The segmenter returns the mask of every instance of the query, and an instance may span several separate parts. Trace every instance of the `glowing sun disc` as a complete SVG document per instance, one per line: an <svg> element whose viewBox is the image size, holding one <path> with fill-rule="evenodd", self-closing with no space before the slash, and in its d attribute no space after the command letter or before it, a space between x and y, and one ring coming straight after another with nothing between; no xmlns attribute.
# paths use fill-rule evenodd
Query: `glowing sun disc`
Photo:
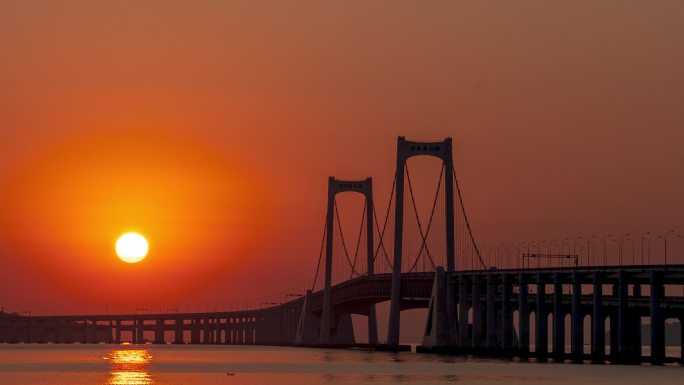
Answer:
<svg viewBox="0 0 684 385"><path fill-rule="evenodd" d="M141 235L135 232L131 232L122 235L117 241L115 247L117 256L123 261L129 263L135 263L139 262L145 258L148 252L148 244L146 239Z"/></svg>

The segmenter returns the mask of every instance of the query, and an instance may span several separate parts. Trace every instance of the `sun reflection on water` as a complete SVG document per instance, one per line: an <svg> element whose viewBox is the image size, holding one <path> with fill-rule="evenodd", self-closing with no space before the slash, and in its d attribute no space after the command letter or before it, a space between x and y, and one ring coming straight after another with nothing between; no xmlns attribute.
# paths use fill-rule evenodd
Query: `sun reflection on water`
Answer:
<svg viewBox="0 0 684 385"><path fill-rule="evenodd" d="M152 358L149 351L142 349L122 349L113 351L103 359L111 361L111 370L107 385L148 385L153 384L152 379L146 368Z"/></svg>

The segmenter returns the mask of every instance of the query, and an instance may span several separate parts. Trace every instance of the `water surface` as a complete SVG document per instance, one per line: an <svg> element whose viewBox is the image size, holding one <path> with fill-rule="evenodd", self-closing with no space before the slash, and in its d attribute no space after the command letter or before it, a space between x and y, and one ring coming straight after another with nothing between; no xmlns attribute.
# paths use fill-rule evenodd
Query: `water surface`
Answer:
<svg viewBox="0 0 684 385"><path fill-rule="evenodd" d="M646 365L636 366L586 365L520 362L427 354L377 352L353 350L315 349L247 346L151 345L21 345L0 345L0 384L35 385L51 384L156 385L277 384L309 385L326 384L441 384L453 382L464 384L611 384L633 385L657 381L657 385L684 384L684 368L676 366L653 367Z"/></svg>

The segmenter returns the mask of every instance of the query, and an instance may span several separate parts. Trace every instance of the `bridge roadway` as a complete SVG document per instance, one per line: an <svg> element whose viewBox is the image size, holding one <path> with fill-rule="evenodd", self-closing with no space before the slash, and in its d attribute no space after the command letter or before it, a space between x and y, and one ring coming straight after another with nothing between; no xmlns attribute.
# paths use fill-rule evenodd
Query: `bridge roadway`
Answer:
<svg viewBox="0 0 684 385"><path fill-rule="evenodd" d="M428 308L422 349L438 351L443 350L470 353L547 357L580 361L588 357L596 362L631 362L648 361L657 364L682 357L665 357L664 325L666 319L678 319L681 327L684 321L684 286L684 265L650 265L642 266L491 270L447 272L440 268L431 273L403 273L401 280L401 309ZM0 313L0 342L17 343L120 343L126 341L133 343L155 343L313 345L319 344L321 314L323 309L323 291L308 292L305 296L279 305L261 309L220 312L146 314L34 316ZM376 274L354 278L331 287L332 320L329 345L355 345L351 314L368 315L371 305L391 300L392 274ZM651 356L642 355L641 324L650 324ZM585 334L591 337L591 353L584 353ZM585 316L590 320L591 327L585 331ZM566 339L569 335L571 351L566 351ZM610 351L606 355L606 341Z"/></svg>

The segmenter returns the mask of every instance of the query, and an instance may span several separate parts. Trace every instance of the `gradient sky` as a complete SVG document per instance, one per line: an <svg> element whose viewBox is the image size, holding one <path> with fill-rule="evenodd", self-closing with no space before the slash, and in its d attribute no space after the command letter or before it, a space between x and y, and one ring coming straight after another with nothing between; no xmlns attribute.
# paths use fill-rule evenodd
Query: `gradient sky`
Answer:
<svg viewBox="0 0 684 385"><path fill-rule="evenodd" d="M1 0L0 9L0 304L7 309L42 313L178 306L182 309L220 308L287 288L304 288L313 276L324 216L327 177L354 178L375 177L377 206L385 206L393 177L397 134L421 141L453 136L455 161L477 239L483 244L600 234L684 232L684 3L680 1L339 1L118 1L114 2ZM112 250L118 234L136 229L150 238L151 255L140 265L123 265ZM672 238L670 259L684 264L684 239ZM427 175L436 175L435 163L421 161ZM662 255L662 244L653 240L654 256Z"/></svg>

